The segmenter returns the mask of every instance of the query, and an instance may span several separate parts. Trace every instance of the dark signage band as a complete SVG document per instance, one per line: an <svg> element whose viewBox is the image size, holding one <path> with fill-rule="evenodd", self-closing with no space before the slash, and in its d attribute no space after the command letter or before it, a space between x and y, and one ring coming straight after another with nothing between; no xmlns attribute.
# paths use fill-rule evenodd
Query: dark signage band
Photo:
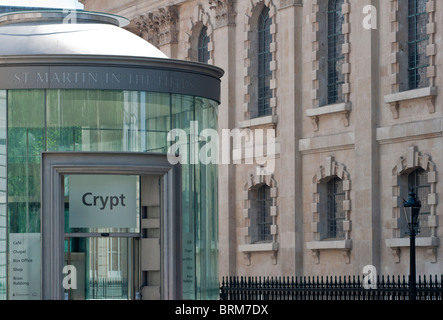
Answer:
<svg viewBox="0 0 443 320"><path fill-rule="evenodd" d="M0 67L0 89L88 89L121 90L142 91L172 93L202 97L220 102L220 80L210 76L196 73L173 70L163 70L144 68L102 67L76 66L16 66L14 67Z"/></svg>

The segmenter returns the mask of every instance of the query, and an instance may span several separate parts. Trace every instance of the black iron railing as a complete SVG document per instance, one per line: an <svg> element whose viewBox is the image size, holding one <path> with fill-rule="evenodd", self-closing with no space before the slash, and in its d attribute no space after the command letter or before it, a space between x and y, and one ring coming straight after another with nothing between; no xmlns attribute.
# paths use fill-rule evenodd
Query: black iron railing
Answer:
<svg viewBox="0 0 443 320"><path fill-rule="evenodd" d="M90 279L89 283L88 294L88 299L128 299L128 282L126 278L99 278L97 279Z"/></svg>
<svg viewBox="0 0 443 320"><path fill-rule="evenodd" d="M220 299L223 300L409 300L409 287L406 275L394 277L377 276L375 283L366 282L358 276L338 277L325 277L320 277L225 277L222 280L220 290ZM419 276L417 282L417 300L443 300L443 274L440 278L436 275L434 276Z"/></svg>

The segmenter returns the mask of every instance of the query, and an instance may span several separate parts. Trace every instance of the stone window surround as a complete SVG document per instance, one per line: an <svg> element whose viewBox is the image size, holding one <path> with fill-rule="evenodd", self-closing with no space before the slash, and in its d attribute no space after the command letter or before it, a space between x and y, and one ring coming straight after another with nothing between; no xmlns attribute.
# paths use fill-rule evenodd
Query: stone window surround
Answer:
<svg viewBox="0 0 443 320"><path fill-rule="evenodd" d="M267 6L269 9L269 16L272 20L270 31L272 37L272 41L270 47L270 51L272 54L272 59L270 62L270 68L272 75L270 82L270 88L272 91L272 97L270 100L271 115L276 115L277 99L277 59L276 61L277 49L276 37L277 31L277 22L276 15L277 9L272 0L250 0L245 14L245 29L244 54L243 58L244 62L244 99L242 111L243 111L245 121L252 119L250 115L250 110L253 110L256 106L256 101L250 96L253 96L253 86L252 86L254 71L253 73L254 63L252 57L256 51L252 44L254 41L254 33L252 29L252 23L257 14L262 10L257 10L258 6L262 7Z"/></svg>
<svg viewBox="0 0 443 320"><path fill-rule="evenodd" d="M350 18L351 4L349 0L344 0L342 10L344 17L344 22L342 27L342 31L344 36L344 42L342 46L342 52L344 55L344 63L342 67L342 71L344 75L343 93L344 97L344 102L331 105L321 105L321 97L326 94L325 81L322 77L324 77L324 72L321 67L320 59L326 49L320 51L320 43L324 34L324 29L328 26L320 26L321 21L326 21L323 16L327 13L320 8L320 3L326 1L322 0L313 0L311 17L312 29L311 40L312 38L312 70L311 74L312 82L311 98L313 108L306 110L306 115L311 118L314 131L318 131L320 117L333 114L338 114L342 116L343 120L343 124L345 127L349 126L349 115L351 111L350 92L351 94L350 75L351 71L350 56Z"/></svg>
<svg viewBox="0 0 443 320"><path fill-rule="evenodd" d="M260 166L250 171L249 170L247 182L244 186L243 197L244 206L243 213L245 224L241 231L244 238L244 244L238 245L238 251L243 252L246 260L246 265L251 265L251 253L256 252L270 252L273 265L277 264L277 256L279 245L277 241L277 216L278 212L277 201L278 192L276 182L273 175L268 175L260 174ZM255 227L251 225L251 215L256 213L252 212L251 205L252 198L251 193L251 189L264 183L270 187L270 196L273 204L270 207L270 212L272 219L272 223L270 229L273 241L260 243L250 243L250 236L251 228Z"/></svg>
<svg viewBox="0 0 443 320"><path fill-rule="evenodd" d="M350 239L351 223L350 217L351 209L351 202L350 198L351 188L351 183L350 176L346 169L345 165L336 162L332 156L330 156L325 159L324 165L319 167L316 174L313 178L311 186L312 203L311 204L311 213L313 217L313 222L311 223L312 241L306 243L307 248L311 251L314 258L314 264L320 264L320 250L342 250L343 255L347 264L350 264L350 251L352 248L352 240ZM343 205L345 213L345 218L343 225L345 235L344 239L321 240L320 223L320 190L319 185L329 178L335 176L343 180L343 190L345 193L345 200L343 201Z"/></svg>
<svg viewBox="0 0 443 320"><path fill-rule="evenodd" d="M207 35L209 39L208 48L209 53L210 57L208 64L214 65L214 52L213 31L214 29L211 22L209 13L205 12L201 5L199 5L195 8L193 17L189 19L187 37L188 35L187 48L187 55L184 60L188 60L197 61L198 55L197 49L198 47L198 40L201 30L204 25L207 29Z"/></svg>
<svg viewBox="0 0 443 320"><path fill-rule="evenodd" d="M405 68L400 65L405 63L401 50L407 32L405 28L400 28L400 25L407 9L407 5L406 1L390 0L391 10L389 17L391 25L390 41L391 45L390 66L390 84L392 94L385 96L385 102L389 105L394 119L399 118L399 109L403 101L425 99L431 113L435 113L435 97L437 94L437 88L435 87L436 77L436 60L437 46L435 42L436 24L435 20L436 4L436 0L428 0L426 7L426 11L428 15L427 33L429 37L429 41L426 50L429 61L429 65L426 71L429 82L429 87L419 89L407 90L401 87L401 79L406 78L406 73ZM401 2L404 6L399 6Z"/></svg>
<svg viewBox="0 0 443 320"><path fill-rule="evenodd" d="M437 235L438 219L436 209L438 203L437 190L436 192L437 176L436 166L428 154L421 154L416 146L408 147L406 157L400 157L392 171L392 179L391 183L392 189L392 215L387 225L392 231L392 238L385 240L386 246L392 249L392 253L395 263L400 263L400 258L401 248L409 248L409 237L402 238L400 232L400 221L402 213L402 200L400 186L400 176L409 172L414 168L421 168L428 172L428 181L431 190L428 196L428 204L430 208L430 215L428 218L428 224L431 228L431 237L416 237L416 247L426 249L427 256L431 263L437 263L437 248L439 241Z"/></svg>

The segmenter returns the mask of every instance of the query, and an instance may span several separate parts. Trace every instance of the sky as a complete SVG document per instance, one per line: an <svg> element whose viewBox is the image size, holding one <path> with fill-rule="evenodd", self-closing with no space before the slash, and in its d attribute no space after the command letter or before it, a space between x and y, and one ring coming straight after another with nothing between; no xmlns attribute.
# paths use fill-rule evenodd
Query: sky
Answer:
<svg viewBox="0 0 443 320"><path fill-rule="evenodd" d="M39 7L52 8L83 9L83 5L76 0L0 0L0 6L11 6L9 5L20 6Z"/></svg>

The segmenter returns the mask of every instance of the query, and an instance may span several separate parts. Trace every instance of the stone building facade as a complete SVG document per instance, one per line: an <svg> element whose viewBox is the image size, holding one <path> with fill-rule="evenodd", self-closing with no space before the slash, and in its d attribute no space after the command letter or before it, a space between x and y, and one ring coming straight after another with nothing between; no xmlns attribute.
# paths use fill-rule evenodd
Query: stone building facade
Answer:
<svg viewBox="0 0 443 320"><path fill-rule="evenodd" d="M409 269L409 240L407 236L402 202L412 187L422 201L421 228L417 243L417 272L423 274L441 274L443 270L443 250L439 240L443 237L443 210L439 201L443 192L439 171L443 170L443 100L437 89L442 86L443 33L438 26L443 24L443 3L435 0L185 0L151 1L83 0L86 10L106 12L121 15L131 20L129 30L154 44L171 58L201 61L223 68L221 104L219 110L219 129L275 129L275 170L263 175L256 169L259 161L249 163L246 152L241 155L242 164L219 164L219 239L220 275L284 276L289 275L361 275L364 265L375 265L379 274L407 274ZM234 144L231 151L238 152Z"/></svg>

